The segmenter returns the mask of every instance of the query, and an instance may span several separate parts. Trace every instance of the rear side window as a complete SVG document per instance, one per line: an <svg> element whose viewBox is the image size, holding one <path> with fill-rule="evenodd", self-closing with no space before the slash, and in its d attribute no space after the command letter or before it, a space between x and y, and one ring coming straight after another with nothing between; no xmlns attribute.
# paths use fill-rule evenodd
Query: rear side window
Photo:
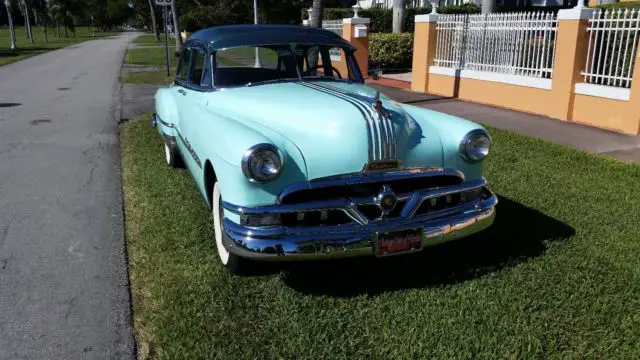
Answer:
<svg viewBox="0 0 640 360"><path fill-rule="evenodd" d="M191 49L184 49L181 54L178 68L176 76L177 80L188 81L190 63L191 61L191 53L192 53Z"/></svg>

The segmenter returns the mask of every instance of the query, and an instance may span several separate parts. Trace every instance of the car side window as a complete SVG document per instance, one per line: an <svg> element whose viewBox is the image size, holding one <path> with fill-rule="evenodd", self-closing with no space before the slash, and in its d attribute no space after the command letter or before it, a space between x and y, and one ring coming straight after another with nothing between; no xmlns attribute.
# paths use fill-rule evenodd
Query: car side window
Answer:
<svg viewBox="0 0 640 360"><path fill-rule="evenodd" d="M190 83L196 86L203 86L202 82L203 78L203 73L205 65L205 55L206 55L204 51L200 49L192 49L192 71L190 76L189 83Z"/></svg>
<svg viewBox="0 0 640 360"><path fill-rule="evenodd" d="M182 51L176 77L177 80L186 81L188 80L189 71L191 59L192 50L187 48Z"/></svg>

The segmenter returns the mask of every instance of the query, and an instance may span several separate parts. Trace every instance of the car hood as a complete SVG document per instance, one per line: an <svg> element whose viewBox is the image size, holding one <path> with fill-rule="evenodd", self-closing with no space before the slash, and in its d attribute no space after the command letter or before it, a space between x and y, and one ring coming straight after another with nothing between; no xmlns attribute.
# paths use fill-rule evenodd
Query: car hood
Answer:
<svg viewBox="0 0 640 360"><path fill-rule="evenodd" d="M394 102L376 90L360 84L322 81L318 82L291 82L227 89L212 93L208 105L214 112L218 112L259 130L263 126L291 141L300 151L304 159L308 179L312 179L361 171L366 164L377 160L398 159L406 166L443 166L443 153L441 139L436 129L428 123L418 122L405 112L401 104ZM378 98L382 102L386 116L380 119L372 105Z"/></svg>

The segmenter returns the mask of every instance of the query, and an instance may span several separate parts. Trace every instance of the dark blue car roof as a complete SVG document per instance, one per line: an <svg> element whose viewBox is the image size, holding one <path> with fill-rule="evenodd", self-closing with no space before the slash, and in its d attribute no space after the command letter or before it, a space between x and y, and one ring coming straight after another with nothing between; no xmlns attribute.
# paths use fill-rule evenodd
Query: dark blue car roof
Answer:
<svg viewBox="0 0 640 360"><path fill-rule="evenodd" d="M220 49L243 46L252 46L276 44L290 44L323 45L336 46L355 50L354 46L335 33L322 29L303 26L291 25L262 25L232 25L209 28L197 31L190 36L187 42L200 42L205 44L214 51Z"/></svg>

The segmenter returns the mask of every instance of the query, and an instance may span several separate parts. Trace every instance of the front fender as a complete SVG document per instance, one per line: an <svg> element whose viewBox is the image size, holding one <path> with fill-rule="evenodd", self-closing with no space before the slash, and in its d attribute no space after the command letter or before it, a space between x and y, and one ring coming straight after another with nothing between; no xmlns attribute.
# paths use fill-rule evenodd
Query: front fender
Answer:
<svg viewBox="0 0 640 360"><path fill-rule="evenodd" d="M274 204L281 189L290 184L307 180L307 173L305 161L300 151L292 141L281 135L259 124L254 123L250 125L221 114L211 114L210 120L203 122L204 129L199 134L205 134L207 139L201 138L198 142L202 150L205 159L210 161L221 188L221 193L224 200L231 203L244 206L253 206L269 204ZM247 149L259 143L269 143L275 145L282 151L284 158L284 166L282 172L275 180L265 183L250 182L243 173L241 167L242 158ZM205 180L203 173L202 180L203 189Z"/></svg>
<svg viewBox="0 0 640 360"><path fill-rule="evenodd" d="M466 134L472 130L485 129L476 123L454 116L410 105L403 105L404 110L420 124L427 124L432 128L436 129L439 133L443 150L443 166L446 168L454 168L463 172L467 181L481 178L483 175L483 161L475 163L469 163L462 158L459 148L461 142Z"/></svg>

